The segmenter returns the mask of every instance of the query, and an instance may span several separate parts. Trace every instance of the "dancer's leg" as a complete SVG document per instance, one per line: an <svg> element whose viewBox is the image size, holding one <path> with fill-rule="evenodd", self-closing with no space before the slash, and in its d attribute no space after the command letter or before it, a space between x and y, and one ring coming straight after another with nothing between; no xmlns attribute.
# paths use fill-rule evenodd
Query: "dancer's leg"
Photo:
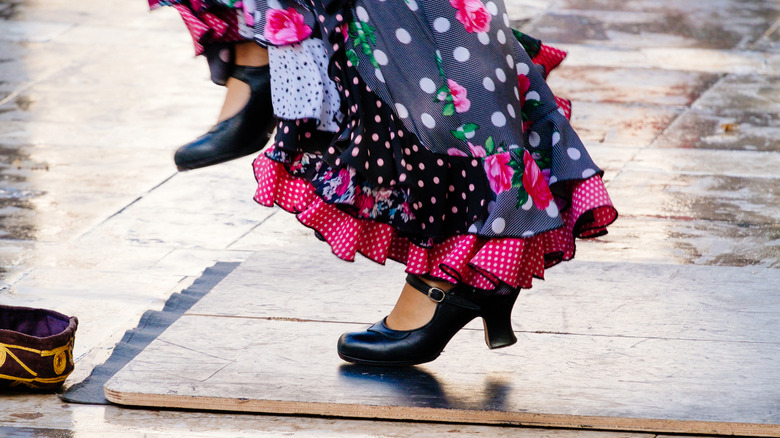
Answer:
<svg viewBox="0 0 780 438"><path fill-rule="evenodd" d="M245 107L249 100L251 91L248 84L232 77L227 80L226 86L227 90L226 97L218 117L218 122L224 121L238 113L241 109ZM235 64L242 66L251 66L256 67L268 64L268 53L266 49L253 42L236 43L235 50Z"/></svg>

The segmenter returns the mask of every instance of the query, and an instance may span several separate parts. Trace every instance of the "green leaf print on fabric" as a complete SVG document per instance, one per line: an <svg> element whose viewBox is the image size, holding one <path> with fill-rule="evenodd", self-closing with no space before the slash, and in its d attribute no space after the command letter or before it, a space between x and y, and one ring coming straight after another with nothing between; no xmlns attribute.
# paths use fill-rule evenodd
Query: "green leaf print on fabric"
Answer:
<svg viewBox="0 0 780 438"><path fill-rule="evenodd" d="M467 123L462 125L454 130L451 130L452 135L456 138L460 140L466 141L474 136L475 131L480 128L477 124L471 123Z"/></svg>
<svg viewBox="0 0 780 438"><path fill-rule="evenodd" d="M524 186L523 181L525 166L523 162L516 159L514 155L508 164L514 171L511 182L511 187L518 190L516 208L519 209L523 207L528 201L529 195Z"/></svg>
<svg viewBox="0 0 780 438"><path fill-rule="evenodd" d="M514 172L511 184L513 188L517 188L523 191L523 177L524 167L523 163L518 161L514 158L509 162L509 166L513 168Z"/></svg>
<svg viewBox="0 0 780 438"><path fill-rule="evenodd" d="M540 169L547 169L551 168L552 164L552 159L551 150L540 149L532 152L531 153L532 156Z"/></svg>
<svg viewBox="0 0 780 438"><path fill-rule="evenodd" d="M359 58L355 51L353 49L349 49L346 51L346 55L348 59L353 65L357 66L359 63Z"/></svg>
<svg viewBox="0 0 780 438"><path fill-rule="evenodd" d="M348 59L356 66L359 64L359 59L354 49L360 49L363 54L367 56L374 67L379 68L379 64L374 57L372 46L376 46L376 41L375 28L365 22L359 21L355 21L348 24L348 32L354 48L346 50Z"/></svg>
<svg viewBox="0 0 780 438"><path fill-rule="evenodd" d="M534 111L543 106L542 102L538 100L528 100L523 104L522 109L522 113L521 113L523 122L531 120L527 114Z"/></svg>
<svg viewBox="0 0 780 438"><path fill-rule="evenodd" d="M451 102L449 102L444 105L442 112L442 116L452 116L455 112L455 104Z"/></svg>
<svg viewBox="0 0 780 438"><path fill-rule="evenodd" d="M486 141L484 147L487 155L492 155L496 153L495 147L495 143L492 136L489 136Z"/></svg>
<svg viewBox="0 0 780 438"><path fill-rule="evenodd" d="M466 89L453 80L447 78L444 72L440 55L437 50L434 56L439 74L443 84L439 86L432 93L434 102L443 102L442 115L446 117L452 116L456 113L465 113L470 109L471 103L467 96L468 93ZM455 135L456 138L463 140L460 135ZM427 81L432 82L429 78L426 78Z"/></svg>
<svg viewBox="0 0 780 438"><path fill-rule="evenodd" d="M540 52L541 48L541 41L537 39L531 37L515 29L512 29L513 34L516 39L522 46L531 58L535 57Z"/></svg>
<svg viewBox="0 0 780 438"><path fill-rule="evenodd" d="M451 116L455 114L456 110L456 106L453 98L452 91L449 86L442 65L442 60L438 52L435 55L435 59L440 77L444 83L437 88L433 93L433 102L444 102L444 105L442 109L442 116Z"/></svg>
<svg viewBox="0 0 780 438"><path fill-rule="evenodd" d="M521 209L528 201L529 196L527 192L522 188L521 187L518 191L518 198L516 206L517 209Z"/></svg>

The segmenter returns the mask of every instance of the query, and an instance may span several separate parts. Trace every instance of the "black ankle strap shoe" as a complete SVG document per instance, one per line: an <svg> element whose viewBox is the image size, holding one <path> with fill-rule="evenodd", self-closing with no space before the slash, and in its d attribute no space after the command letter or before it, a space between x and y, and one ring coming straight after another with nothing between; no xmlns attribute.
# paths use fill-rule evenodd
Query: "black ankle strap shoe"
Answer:
<svg viewBox="0 0 780 438"><path fill-rule="evenodd" d="M234 116L215 125L205 134L178 149L173 157L179 171L205 167L221 163L255 153L262 149L270 138L275 126L271 96L270 66L257 67L235 66L231 73L232 77L248 84L251 91L250 98L245 107Z"/></svg>
<svg viewBox="0 0 780 438"><path fill-rule="evenodd" d="M485 323L486 341L490 348L498 348L507 346L517 342L511 327L511 310L518 291L511 295L491 296L480 293L471 287L461 284L447 291L429 285L415 276L409 275L406 282L438 304L431 321L419 328L405 331L393 330L386 325L386 318L363 331L345 333L339 339L337 349L339 356L346 361L365 365L388 366L407 366L429 362L437 358L451 338L469 322L478 316L482 317Z"/></svg>

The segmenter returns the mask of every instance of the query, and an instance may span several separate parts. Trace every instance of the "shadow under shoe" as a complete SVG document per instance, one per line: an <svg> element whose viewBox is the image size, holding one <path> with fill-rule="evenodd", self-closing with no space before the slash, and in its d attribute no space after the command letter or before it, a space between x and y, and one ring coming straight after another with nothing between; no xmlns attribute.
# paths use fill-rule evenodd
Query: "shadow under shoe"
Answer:
<svg viewBox="0 0 780 438"><path fill-rule="evenodd" d="M474 288L461 284L446 292L438 288L430 286L415 276L409 275L406 282L438 303L434 315L428 323L419 328L406 331L393 330L386 325L386 318L363 331L345 333L339 339L337 348L339 356L346 361L365 365L384 366L407 366L429 362L437 358L451 338L469 322L478 316L482 317L485 324L486 343L492 349L513 345L517 340L511 328L511 310L519 290L515 290L510 295L494 296L487 295L477 292Z"/></svg>
<svg viewBox="0 0 780 438"><path fill-rule="evenodd" d="M232 77L248 84L251 92L249 102L236 115L215 125L205 134L178 149L173 157L178 170L183 171L214 165L255 153L262 149L271 137L276 120L273 114L269 65L259 67L235 66L231 73Z"/></svg>
<svg viewBox="0 0 780 438"><path fill-rule="evenodd" d="M428 408L448 409L453 408L448 396L439 380L431 373L419 367L388 367L368 366L357 364L342 364L339 368L339 377L348 385L358 392L372 392L378 390L384 392L390 398L385 401L392 403L396 401L404 405L421 406Z"/></svg>

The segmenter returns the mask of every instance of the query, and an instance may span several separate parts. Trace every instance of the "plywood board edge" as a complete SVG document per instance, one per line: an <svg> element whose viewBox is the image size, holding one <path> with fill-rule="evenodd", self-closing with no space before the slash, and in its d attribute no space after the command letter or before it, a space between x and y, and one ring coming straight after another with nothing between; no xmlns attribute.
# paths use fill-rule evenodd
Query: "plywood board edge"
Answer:
<svg viewBox="0 0 780 438"><path fill-rule="evenodd" d="M307 415L382 420L396 420L491 425L615 431L762 437L780 437L780 425L747 423L692 421L595 416L493 411L481 411L399 406L380 406L349 404L226 398L194 396L148 394L117 391L105 386L104 391L107 400L115 404L131 406L256 413L266 414Z"/></svg>

